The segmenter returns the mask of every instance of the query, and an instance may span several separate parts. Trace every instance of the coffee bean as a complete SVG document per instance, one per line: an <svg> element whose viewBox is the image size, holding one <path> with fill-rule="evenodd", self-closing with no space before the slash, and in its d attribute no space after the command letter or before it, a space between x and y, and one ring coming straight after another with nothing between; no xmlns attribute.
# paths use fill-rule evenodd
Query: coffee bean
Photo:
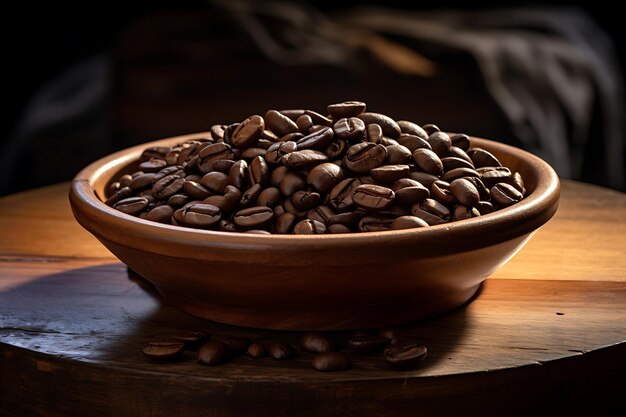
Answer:
<svg viewBox="0 0 626 417"><path fill-rule="evenodd" d="M408 134L412 135L417 136L425 140L428 138L428 134L423 128L418 125L414 123L409 121L402 120L397 122L402 134Z"/></svg>
<svg viewBox="0 0 626 417"><path fill-rule="evenodd" d="M335 209L342 211L348 209L354 205L353 197L354 190L362 184L357 178L348 178L343 180L333 187L329 194L329 204Z"/></svg>
<svg viewBox="0 0 626 417"><path fill-rule="evenodd" d="M358 142L365 139L365 123L361 119L354 117L344 118L337 120L334 124L332 129L337 137L346 141L352 143Z"/></svg>
<svg viewBox="0 0 626 417"><path fill-rule="evenodd" d="M432 150L430 143L425 139L416 135L408 134L403 133L403 134L399 136L397 140L399 144L405 146L411 153L417 149L425 149Z"/></svg>
<svg viewBox="0 0 626 417"><path fill-rule="evenodd" d="M174 207L181 207L188 203L190 199L188 195L182 194L175 194L171 196L167 200L166 204L171 206Z"/></svg>
<svg viewBox="0 0 626 417"><path fill-rule="evenodd" d="M414 216L401 216L394 219L390 225L390 229L395 230L415 228L422 227L426 227L430 225L424 220L418 217Z"/></svg>
<svg viewBox="0 0 626 417"><path fill-rule="evenodd" d="M380 183L389 184L394 182L399 179L407 177L410 171L409 165L386 165L372 169L370 173L372 177L375 181Z"/></svg>
<svg viewBox="0 0 626 417"><path fill-rule="evenodd" d="M279 189L275 187L270 187L263 190L259 195L256 201L256 205L261 206L273 207L278 204L281 200L281 194Z"/></svg>
<svg viewBox="0 0 626 417"><path fill-rule="evenodd" d="M179 192L182 188L185 182L184 178L182 178L174 174L171 174L161 179L155 183L152 187L152 193L155 197L159 199L163 199L171 196Z"/></svg>
<svg viewBox="0 0 626 417"><path fill-rule="evenodd" d="M303 191L297 191L292 195L291 200L294 206L298 210L308 210L316 206L320 203L321 198L319 194L315 192Z"/></svg>
<svg viewBox="0 0 626 417"><path fill-rule="evenodd" d="M411 211L413 215L423 220L430 225L435 225L444 223L448 221L450 217L450 211L445 206L431 198L427 198L422 203L412 205Z"/></svg>
<svg viewBox="0 0 626 417"><path fill-rule="evenodd" d="M526 190L525 190L523 178L519 172L516 172L513 174L512 181L508 182L513 186L524 195Z"/></svg>
<svg viewBox="0 0 626 417"><path fill-rule="evenodd" d="M306 134L313 125L313 123L312 118L308 115L302 114L302 115L298 117L295 121L300 133Z"/></svg>
<svg viewBox="0 0 626 417"><path fill-rule="evenodd" d="M268 184L270 179L270 172L265 160L262 156L258 156L254 158L250 164L248 171L249 175L249 182L251 186L258 183L264 186Z"/></svg>
<svg viewBox="0 0 626 417"><path fill-rule="evenodd" d="M312 120L314 124L326 126L331 126L332 124L332 120L314 111L306 109L304 113L305 114L311 117Z"/></svg>
<svg viewBox="0 0 626 417"><path fill-rule="evenodd" d="M416 181L413 182L416 184L396 189L395 192L395 197L394 202L398 204L408 205L412 205L423 201L430 196L429 190L420 183Z"/></svg>
<svg viewBox="0 0 626 417"><path fill-rule="evenodd" d="M298 218L294 214L287 212L285 212L277 217L277 219L274 225L274 232L280 234L287 234L291 232ZM274 213L274 214L276 218L276 213Z"/></svg>
<svg viewBox="0 0 626 417"><path fill-rule="evenodd" d="M431 197L435 200L446 206L451 206L457 203L457 200L450 190L450 184L446 182L441 180L437 180L431 185L430 192Z"/></svg>
<svg viewBox="0 0 626 417"><path fill-rule="evenodd" d="M449 136L444 132L439 131L431 134L428 138L428 142L431 146L432 150L441 158L446 157L451 147L451 140Z"/></svg>
<svg viewBox="0 0 626 417"><path fill-rule="evenodd" d="M377 216L365 216L359 221L358 225L358 229L362 232L370 232L383 231L390 230L391 224L394 219L385 217Z"/></svg>
<svg viewBox="0 0 626 417"><path fill-rule="evenodd" d="M143 214L142 218L148 220L167 224L171 222L171 218L174 212L174 210L171 206L167 205L158 206Z"/></svg>
<svg viewBox="0 0 626 417"><path fill-rule="evenodd" d="M507 207L521 200L523 196L518 190L511 185L506 183L499 183L490 188L490 192L492 201L496 204L502 207Z"/></svg>
<svg viewBox="0 0 626 417"><path fill-rule="evenodd" d="M222 140L223 140L224 132L226 125L217 125L217 124L211 126L210 131L211 136L215 141Z"/></svg>
<svg viewBox="0 0 626 417"><path fill-rule="evenodd" d="M199 183L194 181L185 181L183 185L183 191L189 196L194 199L203 199L208 197L213 194Z"/></svg>
<svg viewBox="0 0 626 417"><path fill-rule="evenodd" d="M470 140L468 135L464 134L455 134L450 136L450 141L451 139L452 146L457 147L463 150L463 151L467 151L469 149L470 145Z"/></svg>
<svg viewBox="0 0 626 417"><path fill-rule="evenodd" d="M204 187L211 192L220 194L224 192L225 187L230 183L230 176L218 171L214 171L206 174L201 178L200 183Z"/></svg>
<svg viewBox="0 0 626 417"><path fill-rule="evenodd" d="M265 113L264 118L266 124L269 129L273 132L280 137L298 131L298 127L294 121L287 117L283 114L275 110L270 110Z"/></svg>
<svg viewBox="0 0 626 417"><path fill-rule="evenodd" d="M454 157L465 160L473 166L473 162L471 159L464 150L460 148L452 145L448 153L448 157Z"/></svg>
<svg viewBox="0 0 626 417"><path fill-rule="evenodd" d="M153 159L164 159L165 155L171 151L172 147L151 147L144 150L140 158L141 162L146 161Z"/></svg>
<svg viewBox="0 0 626 417"><path fill-rule="evenodd" d="M452 220L455 221L463 220L471 218L480 216L481 214L479 210L474 207L469 207L464 205L458 204L454 209L452 215Z"/></svg>
<svg viewBox="0 0 626 417"><path fill-rule="evenodd" d="M414 151L412 155L415 162L418 167L425 172L430 174L437 175L441 175L443 172L443 165L440 158L436 153L431 150L424 148L419 148Z"/></svg>
<svg viewBox="0 0 626 417"><path fill-rule="evenodd" d="M354 202L359 206L368 209L379 210L389 206L394 202L395 193L390 188L369 184L364 184L357 187L354 191L352 198Z"/></svg>
<svg viewBox="0 0 626 417"><path fill-rule="evenodd" d="M221 214L219 208L213 205L198 203L191 203L175 211L173 215L173 218L178 224L196 228L208 228L217 224L221 218Z"/></svg>
<svg viewBox="0 0 626 417"><path fill-rule="evenodd" d="M344 353L338 352L328 352L316 355L312 360L312 365L313 369L323 372L333 372L349 370L352 365L349 356Z"/></svg>
<svg viewBox="0 0 626 417"><path fill-rule="evenodd" d="M271 208L264 206L256 206L241 210L235 213L233 219L234 224L239 228L246 230L247 229L254 229L261 228L269 224L273 217L273 211Z"/></svg>
<svg viewBox="0 0 626 417"><path fill-rule="evenodd" d="M263 190L263 187L259 184L255 184L248 189L242 196L238 205L242 208L248 208L256 205L258 198Z"/></svg>
<svg viewBox="0 0 626 417"><path fill-rule="evenodd" d="M317 234L324 234L326 231L326 226L322 223L315 220L306 219L299 222L294 226L293 231L296 234L302 235Z"/></svg>
<svg viewBox="0 0 626 417"><path fill-rule="evenodd" d="M279 112L283 115L294 121L300 116L306 113L304 109L286 109L284 110L280 110Z"/></svg>
<svg viewBox="0 0 626 417"><path fill-rule="evenodd" d="M469 181L464 178L460 178L451 182L449 187L450 191L457 201L461 204L468 207L472 207L480 201L480 196L478 191L474 185Z"/></svg>
<svg viewBox="0 0 626 417"><path fill-rule="evenodd" d="M409 178L419 182L420 183L426 188L430 188L433 182L439 179L439 177L435 175L426 173L427 172L411 172L410 171Z"/></svg>
<svg viewBox="0 0 626 417"><path fill-rule="evenodd" d="M138 169L146 173L152 173L160 171L163 168L167 166L167 162L163 159L150 159L139 164ZM123 180L119 182L124 186Z"/></svg>
<svg viewBox="0 0 626 417"><path fill-rule="evenodd" d="M178 341L183 342L186 350L197 351L199 348L210 340L210 336L207 333L195 331L190 331L192 332L187 332L178 334L174 336L174 339Z"/></svg>
<svg viewBox="0 0 626 417"><path fill-rule="evenodd" d="M267 150L259 147L254 148L248 148L242 151L237 149L234 151L241 151L238 157L247 160L252 160L258 157L265 157ZM213 165L213 170L218 170L217 165L227 161L216 161Z"/></svg>
<svg viewBox="0 0 626 417"><path fill-rule="evenodd" d="M328 113L335 119L354 117L358 116L366 110L366 104L362 102L356 101L347 101L345 102L328 105L327 109Z"/></svg>
<svg viewBox="0 0 626 417"><path fill-rule="evenodd" d="M514 182L512 173L508 168L504 167L483 167L476 170L480 175L480 177L484 184L488 187L492 187L496 184L502 182L510 184Z"/></svg>
<svg viewBox="0 0 626 417"><path fill-rule="evenodd" d="M440 129L437 125L433 124L426 124L422 126L423 129L429 136L434 133L440 131Z"/></svg>
<svg viewBox="0 0 626 417"><path fill-rule="evenodd" d="M427 356L427 350L425 346L411 343L404 343L402 344L394 344L385 348L384 355L386 362L395 368L404 369L414 368L416 366Z"/></svg>
<svg viewBox="0 0 626 417"><path fill-rule="evenodd" d="M135 191L143 189L147 187L152 186L152 182L157 174L155 173L145 173L132 178L128 185L128 187ZM117 183L120 184L120 188L122 183Z"/></svg>
<svg viewBox="0 0 626 417"><path fill-rule="evenodd" d="M498 167L502 166L498 159L494 155L487 151L483 149L479 148L474 148L468 152L468 154L472 160L476 168L487 167Z"/></svg>
<svg viewBox="0 0 626 417"><path fill-rule="evenodd" d="M342 224L332 224L327 227L327 233L334 234L352 233L352 230L346 226Z"/></svg>
<svg viewBox="0 0 626 417"><path fill-rule="evenodd" d="M301 336L300 341L302 348L306 351L313 353L321 353L333 351L337 350L338 348L337 342L335 341L333 337L326 333L316 331L314 332L306 332Z"/></svg>
<svg viewBox="0 0 626 417"><path fill-rule="evenodd" d="M362 120L366 125L375 123L379 125L382 129L384 135L393 139L397 138L401 134L401 130L397 123L394 120L387 116L379 113L365 112L358 115L358 118Z"/></svg>
<svg viewBox="0 0 626 417"><path fill-rule="evenodd" d="M456 179L460 178L469 177L480 177L480 174L476 170L469 168L456 168L446 172L441 176L441 180L445 181L450 183Z"/></svg>
<svg viewBox="0 0 626 417"><path fill-rule="evenodd" d="M372 353L382 351L390 342L390 340L380 335L365 334L363 335L353 336L349 339L348 343L351 349L359 353Z"/></svg>
<svg viewBox="0 0 626 417"><path fill-rule="evenodd" d="M275 359L280 360L284 360L292 358L294 354L293 349L290 344L285 342L279 341L277 342L273 342L268 345L268 352L269 356Z"/></svg>
<svg viewBox="0 0 626 417"><path fill-rule="evenodd" d="M367 142L362 142L351 146L347 151L343 159L343 164L353 172L362 174L367 173L372 169L382 165L385 160L387 153L385 146L380 144L375 144Z"/></svg>
<svg viewBox="0 0 626 417"><path fill-rule="evenodd" d="M406 147L400 144L395 144L386 146L387 154L386 160L386 164L391 165L397 165L412 164L413 160L411 151Z"/></svg>
<svg viewBox="0 0 626 417"><path fill-rule="evenodd" d="M185 350L185 344L180 341L154 341L146 343L143 347L143 354L148 358L155 361L172 361L181 358Z"/></svg>
<svg viewBox="0 0 626 417"><path fill-rule="evenodd" d="M148 204L148 200L144 197L130 197L121 200L114 204L112 207L118 210L127 214L137 214L142 211L146 208Z"/></svg>
<svg viewBox="0 0 626 417"><path fill-rule="evenodd" d="M279 188L283 196L289 197L297 191L306 189L307 184L306 177L303 173L293 172L288 172L283 178L279 184Z"/></svg>
<svg viewBox="0 0 626 417"><path fill-rule="evenodd" d="M308 150L295 151L282 156L281 161L284 165L295 170L300 170L302 171L311 169L315 166L328 161L328 157L324 153L314 150L306 149Z"/></svg>
<svg viewBox="0 0 626 417"><path fill-rule="evenodd" d="M485 215L493 212L494 210L493 206L490 202L486 201L479 201L475 207L481 215Z"/></svg>
<svg viewBox="0 0 626 417"><path fill-rule="evenodd" d="M443 166L445 172L449 171L453 169L460 168L465 168L474 169L473 164L464 159L456 157L445 157L441 159Z"/></svg>
<svg viewBox="0 0 626 417"><path fill-rule="evenodd" d="M337 140L331 143L324 151L327 157L331 160L339 159L343 157L347 151L348 145L346 141L341 139L337 139Z"/></svg>
<svg viewBox="0 0 626 417"><path fill-rule="evenodd" d="M223 342L219 340L211 340L199 348L197 358L198 362L203 365L212 366L222 364L230 360L233 355L229 347Z"/></svg>
<svg viewBox="0 0 626 417"><path fill-rule="evenodd" d="M247 352L247 356L248 355L254 358L260 358L265 357L267 353L265 348L262 344L258 343L253 343L248 346Z"/></svg>
<svg viewBox="0 0 626 417"><path fill-rule="evenodd" d="M329 207L321 205L322 206L315 207L311 209L307 212L307 218L313 220L317 221L325 225L329 224L332 217L336 215L334 211Z"/></svg>
<svg viewBox="0 0 626 417"><path fill-rule="evenodd" d="M366 126L365 133L365 139L370 142L378 144L382 140L383 136L382 128L377 124L373 123L374 124L369 124Z"/></svg>
<svg viewBox="0 0 626 417"><path fill-rule="evenodd" d="M356 226L363 216L363 213L359 211L355 211L351 212L347 212L335 214L331 216L328 220L328 224L331 225L337 224L344 225L350 228Z"/></svg>
<svg viewBox="0 0 626 417"><path fill-rule="evenodd" d="M247 187L248 177L248 163L244 160L239 160L231 166L228 175L228 184L229 184L241 190Z"/></svg>
<svg viewBox="0 0 626 417"><path fill-rule="evenodd" d="M339 166L332 163L323 163L311 169L307 177L307 183L311 185L321 192L328 192L344 178L344 170Z"/></svg>

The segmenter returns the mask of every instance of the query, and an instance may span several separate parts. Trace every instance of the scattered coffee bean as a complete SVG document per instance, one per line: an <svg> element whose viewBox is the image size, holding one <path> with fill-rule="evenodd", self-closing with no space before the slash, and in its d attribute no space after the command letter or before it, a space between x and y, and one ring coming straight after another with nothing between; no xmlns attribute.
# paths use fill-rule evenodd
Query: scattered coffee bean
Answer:
<svg viewBox="0 0 626 417"><path fill-rule="evenodd" d="M323 372L333 372L349 370L351 368L352 364L349 356L344 353L340 352L328 352L317 354L312 360L312 365L313 369Z"/></svg>
<svg viewBox="0 0 626 417"><path fill-rule="evenodd" d="M338 347L336 342L329 334L321 332L308 332L301 336L300 340L302 348L307 351L313 353L321 353L335 351Z"/></svg>
<svg viewBox="0 0 626 417"><path fill-rule="evenodd" d="M223 342L219 340L212 340L201 346L198 352L197 360L200 364L212 366L224 363L230 360L233 355L229 347Z"/></svg>
<svg viewBox="0 0 626 417"><path fill-rule="evenodd" d="M265 348L262 344L258 343L253 343L248 346L247 352L247 356L248 355L254 358L261 358L265 356L266 356L267 352Z"/></svg>
<svg viewBox="0 0 626 417"><path fill-rule="evenodd" d="M143 347L143 354L148 358L155 361L172 361L180 358L183 354L185 350L185 344L181 341L153 341L145 344Z"/></svg>
<svg viewBox="0 0 626 417"><path fill-rule="evenodd" d="M404 343L400 344L394 344L385 348L384 353L384 357L387 363L396 368L405 369L413 368L419 364L427 355L427 349L425 346L411 343Z"/></svg>
<svg viewBox="0 0 626 417"><path fill-rule="evenodd" d="M283 342L274 342L269 344L267 349L269 356L275 359L279 360L283 360L290 359L294 353L293 349L289 343Z"/></svg>

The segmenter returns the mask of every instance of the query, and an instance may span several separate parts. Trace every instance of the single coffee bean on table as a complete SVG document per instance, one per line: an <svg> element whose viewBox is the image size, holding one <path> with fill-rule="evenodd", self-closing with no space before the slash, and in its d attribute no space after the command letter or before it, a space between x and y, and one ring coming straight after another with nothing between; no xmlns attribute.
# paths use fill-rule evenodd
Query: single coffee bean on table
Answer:
<svg viewBox="0 0 626 417"><path fill-rule="evenodd" d="M172 361L181 358L185 350L185 343L182 341L175 340L173 341L154 341L146 343L143 347L143 354L148 358L155 361Z"/></svg>
<svg viewBox="0 0 626 417"><path fill-rule="evenodd" d="M388 115L371 111L363 101L346 101L328 105L323 114L310 109L268 110L231 124L214 123L205 137L187 140L172 146L150 147L144 150L138 161L107 186L106 204L126 214L150 221L190 228L252 234L299 234L303 235L357 233L429 227L485 215L517 203L527 195L522 174L503 165L493 153L472 145L472 138L462 133L448 134L433 123L421 124L406 120L397 121Z"/></svg>

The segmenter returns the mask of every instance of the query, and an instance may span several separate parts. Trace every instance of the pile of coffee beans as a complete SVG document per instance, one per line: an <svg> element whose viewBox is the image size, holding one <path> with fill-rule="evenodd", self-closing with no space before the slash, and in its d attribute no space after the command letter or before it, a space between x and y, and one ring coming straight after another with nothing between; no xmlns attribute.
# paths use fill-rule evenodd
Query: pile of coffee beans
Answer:
<svg viewBox="0 0 626 417"><path fill-rule="evenodd" d="M106 204L128 214L152 221L195 228L264 234L311 234L365 232L423 227L480 216L518 202L524 197L525 189L521 175L503 166L492 153L472 146L466 134L449 135L432 124L421 125L408 121L396 121L386 115L366 111L366 103L351 101L327 106L327 117L312 110L269 110L263 116L253 115L239 123L212 126L208 137L187 141L171 147L151 147L143 152L136 172L123 175L110 185Z"/></svg>
<svg viewBox="0 0 626 417"><path fill-rule="evenodd" d="M322 372L331 372L344 371L352 368L351 355L364 355L382 352L384 360L391 368L402 370L413 369L427 356L427 348L423 345L413 342L408 337L396 334L392 329L364 329L351 332L344 347L330 333L315 331L302 333L298 343L294 345L284 340L275 340L265 343L242 336L225 336L213 338L207 333L199 331L184 333L167 339L148 342L143 346L143 355L154 361L168 362L180 360L186 351L197 351L197 363L210 366L224 364L238 356L246 355L255 359L269 357L278 360L289 360L301 354L313 354L310 364L313 369Z"/></svg>

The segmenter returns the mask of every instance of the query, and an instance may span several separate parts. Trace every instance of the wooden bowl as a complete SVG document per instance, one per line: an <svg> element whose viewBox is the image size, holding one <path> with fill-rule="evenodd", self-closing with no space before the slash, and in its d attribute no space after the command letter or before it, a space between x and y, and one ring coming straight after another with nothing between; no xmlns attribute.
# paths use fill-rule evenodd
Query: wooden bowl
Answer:
<svg viewBox="0 0 626 417"><path fill-rule="evenodd" d="M523 150L488 140L471 138L472 145L484 148L497 156L504 165L522 174L529 195L517 204L484 216L425 228L339 235L256 235L191 229L151 222L122 213L102 203L107 185L122 172L129 172L147 146L168 146L193 138L206 137L207 132L151 142L127 149L98 160L81 171L72 182L70 200L75 218L119 259L155 285L165 299L190 314L219 322L252 327L279 329L338 329L385 326L431 317L461 306L474 295L483 281L512 257L528 240L537 229L551 218L557 210L560 190L558 177L551 167L539 158Z"/></svg>

